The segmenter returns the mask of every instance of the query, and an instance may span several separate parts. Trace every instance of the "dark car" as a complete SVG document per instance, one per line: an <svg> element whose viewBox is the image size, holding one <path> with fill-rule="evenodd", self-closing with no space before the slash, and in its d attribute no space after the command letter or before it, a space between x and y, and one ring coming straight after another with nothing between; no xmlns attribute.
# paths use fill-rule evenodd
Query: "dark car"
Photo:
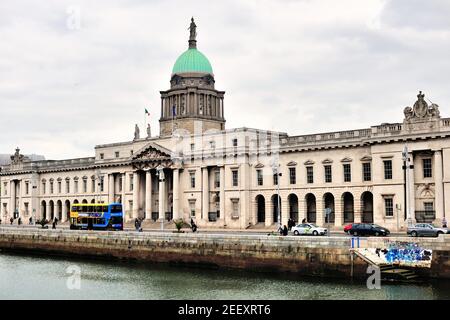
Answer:
<svg viewBox="0 0 450 320"><path fill-rule="evenodd" d="M386 236L390 234L389 230L385 228L375 224L366 224L363 223L359 224L353 224L351 228L347 231L350 235L359 236Z"/></svg>

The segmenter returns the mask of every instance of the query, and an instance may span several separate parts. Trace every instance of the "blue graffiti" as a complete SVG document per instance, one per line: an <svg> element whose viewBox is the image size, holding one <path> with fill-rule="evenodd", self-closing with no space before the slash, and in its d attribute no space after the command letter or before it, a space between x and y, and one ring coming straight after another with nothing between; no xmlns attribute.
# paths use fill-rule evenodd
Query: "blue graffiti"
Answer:
<svg viewBox="0 0 450 320"><path fill-rule="evenodd" d="M405 242L394 242L388 244L387 249L382 250L386 260L389 263L404 262L409 263L413 263L421 261L431 261L431 250L426 250L420 247L417 243Z"/></svg>

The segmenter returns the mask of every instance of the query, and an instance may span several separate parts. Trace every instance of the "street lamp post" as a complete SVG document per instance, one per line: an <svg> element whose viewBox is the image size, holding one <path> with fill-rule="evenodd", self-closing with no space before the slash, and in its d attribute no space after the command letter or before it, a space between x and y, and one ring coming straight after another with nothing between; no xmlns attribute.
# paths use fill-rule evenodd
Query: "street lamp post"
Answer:
<svg viewBox="0 0 450 320"><path fill-rule="evenodd" d="M408 152L408 148L406 144L405 145L402 154L404 174L404 178L405 184L404 189L405 195L404 200L405 198L405 211L407 224L409 227L412 223L410 205L410 192L409 179L410 179L409 175L410 175L409 171L412 167L410 164L410 160Z"/></svg>
<svg viewBox="0 0 450 320"><path fill-rule="evenodd" d="M282 225L281 220L281 216L280 205L281 207L280 198L280 181L279 177L283 176L281 175L283 174L279 172L279 164L275 163L274 163L272 167L274 177L275 176L277 176L277 218L279 227L278 229L279 231Z"/></svg>
<svg viewBox="0 0 450 320"><path fill-rule="evenodd" d="M163 182L165 181L164 169L162 166L158 166L156 171L156 175L158 176L160 182ZM162 213L161 224L161 231L165 230L164 229L164 224L165 212ZM165 190L161 190L161 188L160 188L159 192L163 192ZM161 183L159 184L161 187ZM161 205L160 208L162 207Z"/></svg>

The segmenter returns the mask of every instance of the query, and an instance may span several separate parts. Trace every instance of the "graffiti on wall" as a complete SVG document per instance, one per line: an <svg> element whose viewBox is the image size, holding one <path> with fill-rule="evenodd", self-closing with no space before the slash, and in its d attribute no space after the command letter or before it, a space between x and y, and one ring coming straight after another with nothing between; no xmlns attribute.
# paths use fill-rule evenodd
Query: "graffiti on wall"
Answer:
<svg viewBox="0 0 450 320"><path fill-rule="evenodd" d="M376 253L379 257L383 257L387 264L397 264L415 266L421 265L422 266L426 266L431 265L432 255L432 250L422 248L419 244L412 242L387 241L385 249L377 248Z"/></svg>

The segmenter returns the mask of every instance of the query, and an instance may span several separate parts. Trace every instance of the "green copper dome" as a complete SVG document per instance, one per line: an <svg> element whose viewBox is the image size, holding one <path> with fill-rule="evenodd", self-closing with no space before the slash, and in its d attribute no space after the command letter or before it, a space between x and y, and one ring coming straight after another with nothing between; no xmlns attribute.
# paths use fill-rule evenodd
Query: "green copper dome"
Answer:
<svg viewBox="0 0 450 320"><path fill-rule="evenodd" d="M204 73L208 73L212 74L213 73L211 64L210 63L204 54L203 54L195 48L190 48L182 54L179 57L176 61L173 67L172 74L186 73L193 72Z"/></svg>

